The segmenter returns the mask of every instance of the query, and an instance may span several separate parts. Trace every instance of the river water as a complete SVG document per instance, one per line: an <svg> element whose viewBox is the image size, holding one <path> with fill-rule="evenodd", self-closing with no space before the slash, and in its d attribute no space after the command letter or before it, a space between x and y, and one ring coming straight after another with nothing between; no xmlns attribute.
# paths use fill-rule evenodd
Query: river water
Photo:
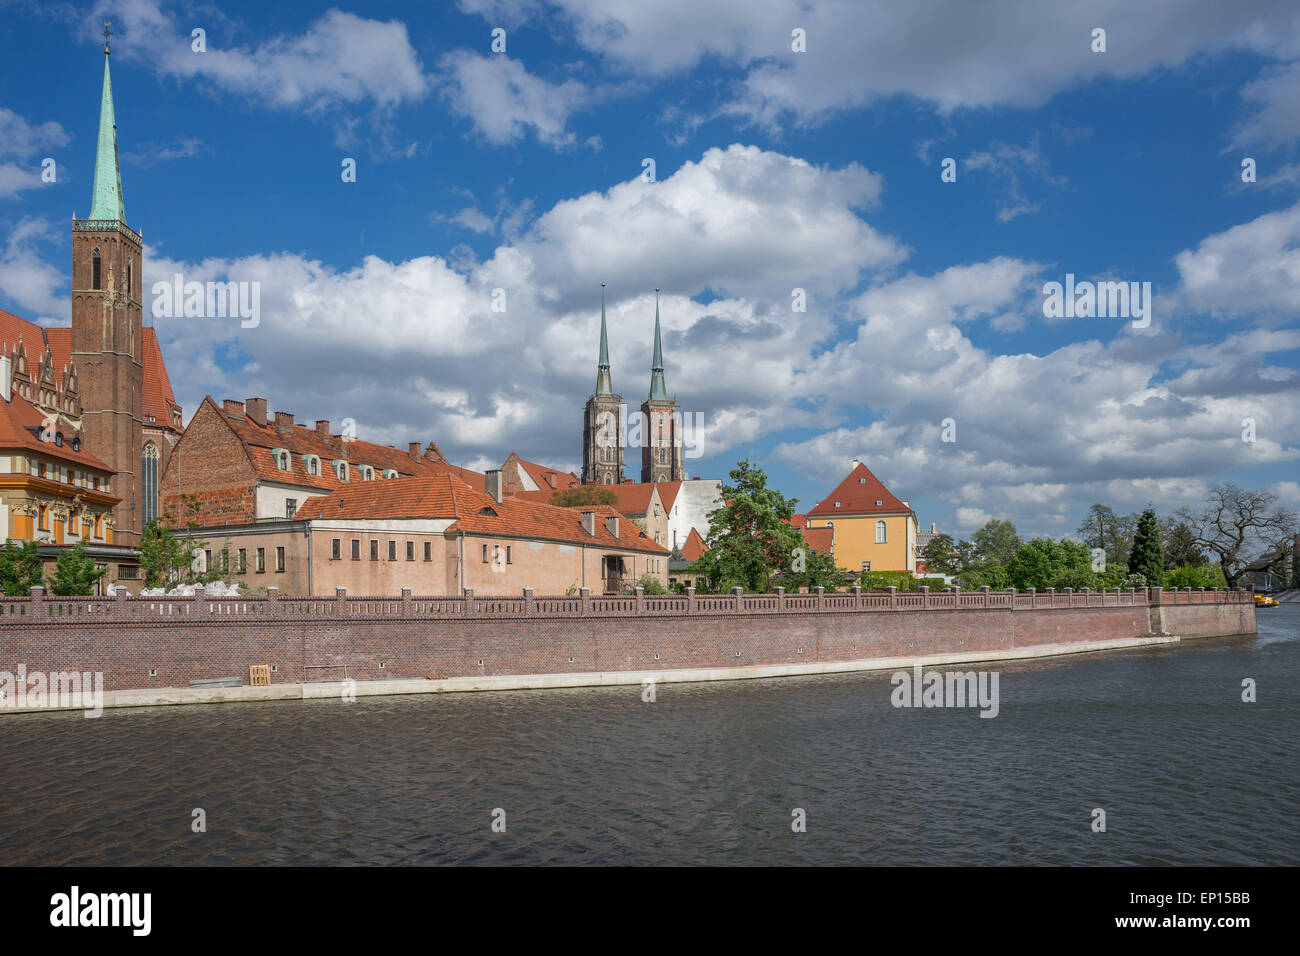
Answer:
<svg viewBox="0 0 1300 956"><path fill-rule="evenodd" d="M107 711L99 719L60 713L0 717L0 863L7 864L879 864L1300 864L1300 603L1258 612L1258 636L1190 641L1181 645L1004 664L964 665L998 673L999 713L991 720L968 708L895 708L889 673L659 686L648 703L639 687L232 704ZM1257 702L1242 702L1244 678L1257 681ZM1094 832L1094 809L1105 810L1105 832ZM206 832L193 830L194 810L203 810ZM799 809L807 830L793 832Z"/></svg>

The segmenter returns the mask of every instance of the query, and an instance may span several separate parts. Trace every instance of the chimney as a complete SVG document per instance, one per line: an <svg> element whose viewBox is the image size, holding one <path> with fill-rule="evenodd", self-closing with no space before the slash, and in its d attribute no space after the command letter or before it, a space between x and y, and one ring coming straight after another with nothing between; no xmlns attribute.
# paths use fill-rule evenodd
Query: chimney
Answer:
<svg viewBox="0 0 1300 956"><path fill-rule="evenodd" d="M257 425L264 426L267 424L267 402L265 398L247 398L244 403L248 419Z"/></svg>
<svg viewBox="0 0 1300 956"><path fill-rule="evenodd" d="M931 533L935 533L936 531L936 527L935 522L931 522Z"/></svg>
<svg viewBox="0 0 1300 956"><path fill-rule="evenodd" d="M498 504L502 503L503 497L501 473L500 469L493 469L485 472L485 487L486 493L494 499Z"/></svg>
<svg viewBox="0 0 1300 956"><path fill-rule="evenodd" d="M329 428L330 424L329 420L315 420L315 430L318 437L323 441L328 442L330 438L330 433Z"/></svg>
<svg viewBox="0 0 1300 956"><path fill-rule="evenodd" d="M243 402L227 399L223 401L223 410L226 415L240 418L244 418L244 407Z"/></svg>
<svg viewBox="0 0 1300 956"><path fill-rule="evenodd" d="M584 531L591 537L595 537L595 515L594 511L582 511L580 514L581 525Z"/></svg>
<svg viewBox="0 0 1300 956"><path fill-rule="evenodd" d="M7 344L0 356L0 394L5 402L12 402L12 361L7 351Z"/></svg>
<svg viewBox="0 0 1300 956"><path fill-rule="evenodd" d="M408 442L408 452L409 456L416 460L420 460L420 442Z"/></svg>
<svg viewBox="0 0 1300 956"><path fill-rule="evenodd" d="M282 428L291 429L294 424L294 418L293 413L277 411L274 416L275 424L278 428Z"/></svg>
<svg viewBox="0 0 1300 956"><path fill-rule="evenodd" d="M615 515L611 516L607 516L605 520L605 525L606 529L613 537L618 538L619 534L618 529L618 517Z"/></svg>

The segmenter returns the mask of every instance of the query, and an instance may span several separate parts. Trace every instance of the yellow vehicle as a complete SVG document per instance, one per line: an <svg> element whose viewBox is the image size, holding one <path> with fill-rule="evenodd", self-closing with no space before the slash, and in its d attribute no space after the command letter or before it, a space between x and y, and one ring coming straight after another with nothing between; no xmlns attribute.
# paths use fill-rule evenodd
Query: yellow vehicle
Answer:
<svg viewBox="0 0 1300 956"><path fill-rule="evenodd" d="M1256 607L1274 607L1279 606L1279 602L1270 595L1257 593L1253 595Z"/></svg>

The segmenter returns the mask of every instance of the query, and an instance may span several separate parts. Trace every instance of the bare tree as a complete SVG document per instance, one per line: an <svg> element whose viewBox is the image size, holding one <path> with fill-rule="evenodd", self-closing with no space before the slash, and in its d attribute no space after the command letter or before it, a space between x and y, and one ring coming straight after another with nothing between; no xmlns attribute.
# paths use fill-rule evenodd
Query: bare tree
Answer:
<svg viewBox="0 0 1300 956"><path fill-rule="evenodd" d="M1236 587L1247 565L1260 552L1274 552L1280 542L1295 534L1297 514L1276 505L1277 497L1269 492L1242 489L1230 483L1220 483L1208 493L1204 508L1198 512L1188 508L1181 509L1176 515L1192 529L1197 545L1216 557L1229 587Z"/></svg>

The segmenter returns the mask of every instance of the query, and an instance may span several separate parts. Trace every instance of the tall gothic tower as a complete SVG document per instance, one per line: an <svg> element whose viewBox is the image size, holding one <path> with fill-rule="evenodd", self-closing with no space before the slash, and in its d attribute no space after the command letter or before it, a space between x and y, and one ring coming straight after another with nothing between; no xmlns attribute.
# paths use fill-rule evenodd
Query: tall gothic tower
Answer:
<svg viewBox="0 0 1300 956"><path fill-rule="evenodd" d="M113 512L114 544L137 546L141 532L142 496L138 481L143 439L143 371L141 281L142 238L126 224L118 156L116 128L109 65L110 48L105 30L105 60L91 213L87 219L72 221L72 360L79 372L83 408L82 436L89 450L114 470L112 493L122 499Z"/></svg>
<svg viewBox="0 0 1300 956"><path fill-rule="evenodd" d="M586 402L584 417L583 472L582 479L584 483L619 484L624 480L625 451L623 439L622 398L613 392L608 347L604 292L606 284L602 283L602 299L600 345L596 389Z"/></svg>
<svg viewBox="0 0 1300 956"><path fill-rule="evenodd" d="M652 375L649 397L642 404L642 462L641 479L642 483L685 480L685 472L683 467L681 422L677 412L675 399L669 399L665 389L658 296L660 290L656 289L656 302Z"/></svg>

